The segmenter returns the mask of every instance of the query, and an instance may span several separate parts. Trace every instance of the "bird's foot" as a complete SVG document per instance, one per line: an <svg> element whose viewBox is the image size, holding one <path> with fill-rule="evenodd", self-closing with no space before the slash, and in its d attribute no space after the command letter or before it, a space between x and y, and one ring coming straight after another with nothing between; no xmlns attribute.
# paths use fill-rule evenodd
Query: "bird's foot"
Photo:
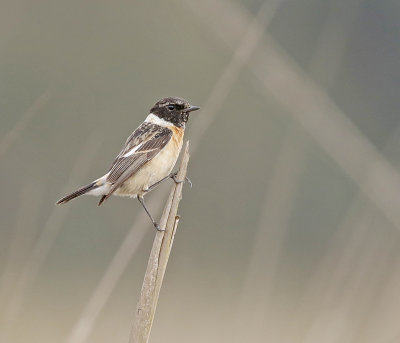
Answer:
<svg viewBox="0 0 400 343"><path fill-rule="evenodd" d="M162 232L166 231L165 230L165 228L161 228L157 222L154 222L153 224L157 231Z"/></svg>
<svg viewBox="0 0 400 343"><path fill-rule="evenodd" d="M193 185L190 179L189 179L186 175L184 180L178 180L177 177L177 173L179 172L173 172L175 173L171 173L170 176L174 181L177 184L182 183L186 181L188 181L190 185L191 189Z"/></svg>

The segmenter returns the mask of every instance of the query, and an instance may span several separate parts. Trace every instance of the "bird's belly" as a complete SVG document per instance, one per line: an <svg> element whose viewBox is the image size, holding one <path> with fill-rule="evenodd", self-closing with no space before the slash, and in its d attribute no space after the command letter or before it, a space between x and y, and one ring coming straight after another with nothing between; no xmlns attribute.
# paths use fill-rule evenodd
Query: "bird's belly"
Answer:
<svg viewBox="0 0 400 343"><path fill-rule="evenodd" d="M132 177L127 180L116 190L115 194L123 196L132 196L144 194L149 187L163 178L170 174L177 160L182 144L182 140L178 141L172 139L159 154L140 168Z"/></svg>

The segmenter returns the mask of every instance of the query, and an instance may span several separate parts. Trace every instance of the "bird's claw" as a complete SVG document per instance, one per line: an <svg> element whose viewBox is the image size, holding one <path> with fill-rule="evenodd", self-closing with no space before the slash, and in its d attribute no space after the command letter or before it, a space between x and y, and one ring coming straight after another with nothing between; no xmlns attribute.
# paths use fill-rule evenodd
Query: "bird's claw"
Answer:
<svg viewBox="0 0 400 343"><path fill-rule="evenodd" d="M157 231L162 232L166 231L165 230L165 228L160 228L159 224L158 223L154 223L154 225Z"/></svg>
<svg viewBox="0 0 400 343"><path fill-rule="evenodd" d="M185 175L185 180L178 180L177 177L177 172L176 172L172 174L171 173L171 178L173 179L176 184L182 183L186 181L188 181L190 185L191 189L193 185L191 180L186 176Z"/></svg>

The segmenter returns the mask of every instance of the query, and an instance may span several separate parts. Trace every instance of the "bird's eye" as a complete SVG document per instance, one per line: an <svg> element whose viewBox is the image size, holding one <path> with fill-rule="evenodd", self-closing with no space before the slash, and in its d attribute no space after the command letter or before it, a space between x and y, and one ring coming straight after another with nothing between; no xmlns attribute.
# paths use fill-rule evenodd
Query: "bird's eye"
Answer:
<svg viewBox="0 0 400 343"><path fill-rule="evenodd" d="M175 105L168 105L168 109L172 111L173 110L175 109Z"/></svg>

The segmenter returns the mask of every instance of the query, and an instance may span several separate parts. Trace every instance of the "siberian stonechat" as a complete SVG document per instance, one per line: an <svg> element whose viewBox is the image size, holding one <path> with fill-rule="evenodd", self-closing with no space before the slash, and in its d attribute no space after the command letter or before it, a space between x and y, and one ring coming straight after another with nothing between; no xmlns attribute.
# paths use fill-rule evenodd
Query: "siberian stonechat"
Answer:
<svg viewBox="0 0 400 343"><path fill-rule="evenodd" d="M170 177L179 182L171 172L176 162L182 147L185 125L188 120L190 112L198 110L199 107L190 105L187 101L174 97L168 97L160 100L151 108L150 113L145 120L128 138L122 150L114 161L106 174L88 185L58 200L56 204L63 204L79 196L86 194L100 196L99 206L112 195L135 197L140 202L156 228L160 230L159 225L152 217L144 202L144 195L153 189L164 180Z"/></svg>

